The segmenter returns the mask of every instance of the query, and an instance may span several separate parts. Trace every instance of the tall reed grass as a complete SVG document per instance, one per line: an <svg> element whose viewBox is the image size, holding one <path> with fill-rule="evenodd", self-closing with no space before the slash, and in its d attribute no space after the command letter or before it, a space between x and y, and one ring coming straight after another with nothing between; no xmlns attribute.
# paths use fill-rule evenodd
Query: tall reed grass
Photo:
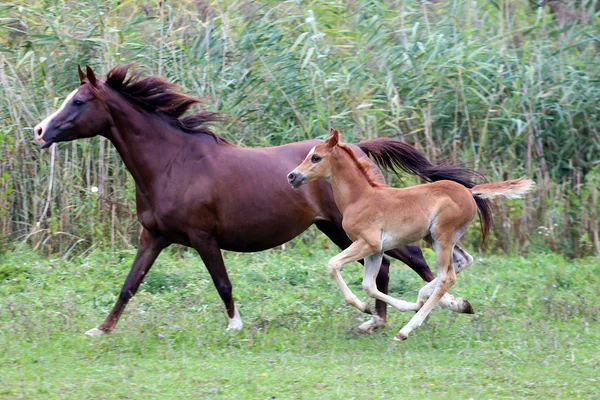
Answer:
<svg viewBox="0 0 600 400"><path fill-rule="evenodd" d="M32 141L32 127L53 110L77 84L76 64L88 64L103 73L118 62L131 62L179 83L191 94L209 97L205 108L226 113L231 122L215 128L232 142L247 146L269 146L323 135L328 127L340 127L347 141L384 136L399 138L416 145L433 160L462 161L496 180L528 174L538 182L538 191L523 202L500 202L495 212L494 239L489 250L519 251L551 249L575 256L600 252L598 187L600 183L600 34L599 23L559 25L547 7L528 1L446 1L433 4L417 1L190 1L53 1L31 0L25 4L0 4L0 243L25 240L35 249L63 254L95 246L118 248L137 241L138 226L135 218L134 185L113 147L102 138L63 144L41 152ZM572 3L593 15L599 2L585 0ZM474 244L478 238L474 228L465 239Z"/></svg>

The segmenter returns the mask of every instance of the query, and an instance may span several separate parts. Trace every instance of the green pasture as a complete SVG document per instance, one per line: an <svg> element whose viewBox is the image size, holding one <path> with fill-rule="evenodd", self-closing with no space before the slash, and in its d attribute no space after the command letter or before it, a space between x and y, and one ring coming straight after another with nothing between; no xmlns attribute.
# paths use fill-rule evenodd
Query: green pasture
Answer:
<svg viewBox="0 0 600 400"><path fill-rule="evenodd" d="M158 260L113 333L100 338L88 338L82 333L100 323L113 303L135 254L133 249L114 252L93 251L68 259L45 259L25 249L11 250L0 257L0 399L125 399L215 398L236 399L395 399L598 398L600 394L600 290L600 259L567 260L551 253L523 257L477 257L474 265L460 276L451 293L468 298L477 311L473 317L438 309L405 343L392 342L393 336L411 316L390 310L388 327L371 335L358 335L356 329L364 315L344 304L342 296L326 272L326 262L336 251L325 246L305 248L299 240L286 251L275 250L254 254L226 253L226 260L245 326L242 332L225 333L226 319L222 304L199 257L191 252L166 251ZM389 293L412 300L421 284L417 275L394 261ZM342 271L353 290L364 297L360 284L362 269L358 263Z"/></svg>

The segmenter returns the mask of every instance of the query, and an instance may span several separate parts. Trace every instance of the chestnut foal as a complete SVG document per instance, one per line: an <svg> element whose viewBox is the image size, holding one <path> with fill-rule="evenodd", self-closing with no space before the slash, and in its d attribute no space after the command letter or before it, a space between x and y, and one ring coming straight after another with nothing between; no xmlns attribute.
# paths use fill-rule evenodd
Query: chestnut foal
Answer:
<svg viewBox="0 0 600 400"><path fill-rule="evenodd" d="M328 271L343 292L346 302L365 312L368 306L348 288L339 272L344 264L365 258L363 287L369 296L387 303L401 311L418 311L396 336L394 340L405 340L411 332L422 324L431 311L455 283L457 273L465 269L473 262L473 258L456 244L477 215L478 209L482 214L482 230L487 234L490 222L487 200L497 196L512 198L522 197L534 187L534 182L525 178L494 183L475 185L469 188L462 184L448 180L399 189L383 185L373 176L370 168L347 145L339 143L339 132L331 129L331 134L327 140L315 146L300 165L288 175L288 182L296 188L307 182L324 179L332 184L335 201L343 216L342 227L353 242L350 246L328 262ZM427 240L435 251L438 277L420 290L416 304L396 299L379 291L375 283L383 254L387 250L415 242L421 239ZM375 159L382 164L387 164L382 159ZM464 306L469 308L468 301Z"/></svg>

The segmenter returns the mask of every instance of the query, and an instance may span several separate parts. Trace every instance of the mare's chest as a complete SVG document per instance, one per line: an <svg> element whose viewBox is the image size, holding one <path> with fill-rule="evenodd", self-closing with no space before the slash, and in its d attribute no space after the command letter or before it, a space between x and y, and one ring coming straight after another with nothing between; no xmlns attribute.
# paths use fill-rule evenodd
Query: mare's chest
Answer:
<svg viewBox="0 0 600 400"><path fill-rule="evenodd" d="M167 181L160 183L151 193L145 193L138 189L136 201L138 217L142 225L148 230L161 233L172 242L189 245L188 233L197 230L209 231L214 224L214 216L210 188L200 178L195 182L172 182Z"/></svg>

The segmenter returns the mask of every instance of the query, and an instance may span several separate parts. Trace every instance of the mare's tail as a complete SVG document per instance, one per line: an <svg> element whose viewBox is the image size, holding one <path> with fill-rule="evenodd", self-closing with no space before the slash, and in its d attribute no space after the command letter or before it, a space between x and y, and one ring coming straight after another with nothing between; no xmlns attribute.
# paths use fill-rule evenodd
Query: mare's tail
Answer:
<svg viewBox="0 0 600 400"><path fill-rule="evenodd" d="M486 199L491 199L498 196L503 196L510 199L520 198L535 188L535 182L524 177L514 180L509 180L500 182L480 184L469 189L475 198Z"/></svg>
<svg viewBox="0 0 600 400"><path fill-rule="evenodd" d="M374 160L377 165L386 170L397 173L399 170L410 174L418 176L426 181L430 182L442 180L451 180L470 188L475 186L475 181L481 180L485 180L482 174L467 168L447 164L435 165L428 160L423 154L413 146L407 143L398 140L386 138L378 138L361 142L357 145L367 155Z"/></svg>
<svg viewBox="0 0 600 400"><path fill-rule="evenodd" d="M458 183L469 189L476 187L484 187L488 185L476 185L475 180L485 180L482 174L470 169L459 166L447 165L435 165L414 147L402 141L386 138L377 138L379 139L367 140L359 143L358 147L379 166L384 169L396 173L400 170L410 174L416 175L428 182L443 180L450 180ZM481 221L482 244L485 244L486 238L490 230L492 221L489 197L484 197L483 193L474 197L477 205Z"/></svg>

